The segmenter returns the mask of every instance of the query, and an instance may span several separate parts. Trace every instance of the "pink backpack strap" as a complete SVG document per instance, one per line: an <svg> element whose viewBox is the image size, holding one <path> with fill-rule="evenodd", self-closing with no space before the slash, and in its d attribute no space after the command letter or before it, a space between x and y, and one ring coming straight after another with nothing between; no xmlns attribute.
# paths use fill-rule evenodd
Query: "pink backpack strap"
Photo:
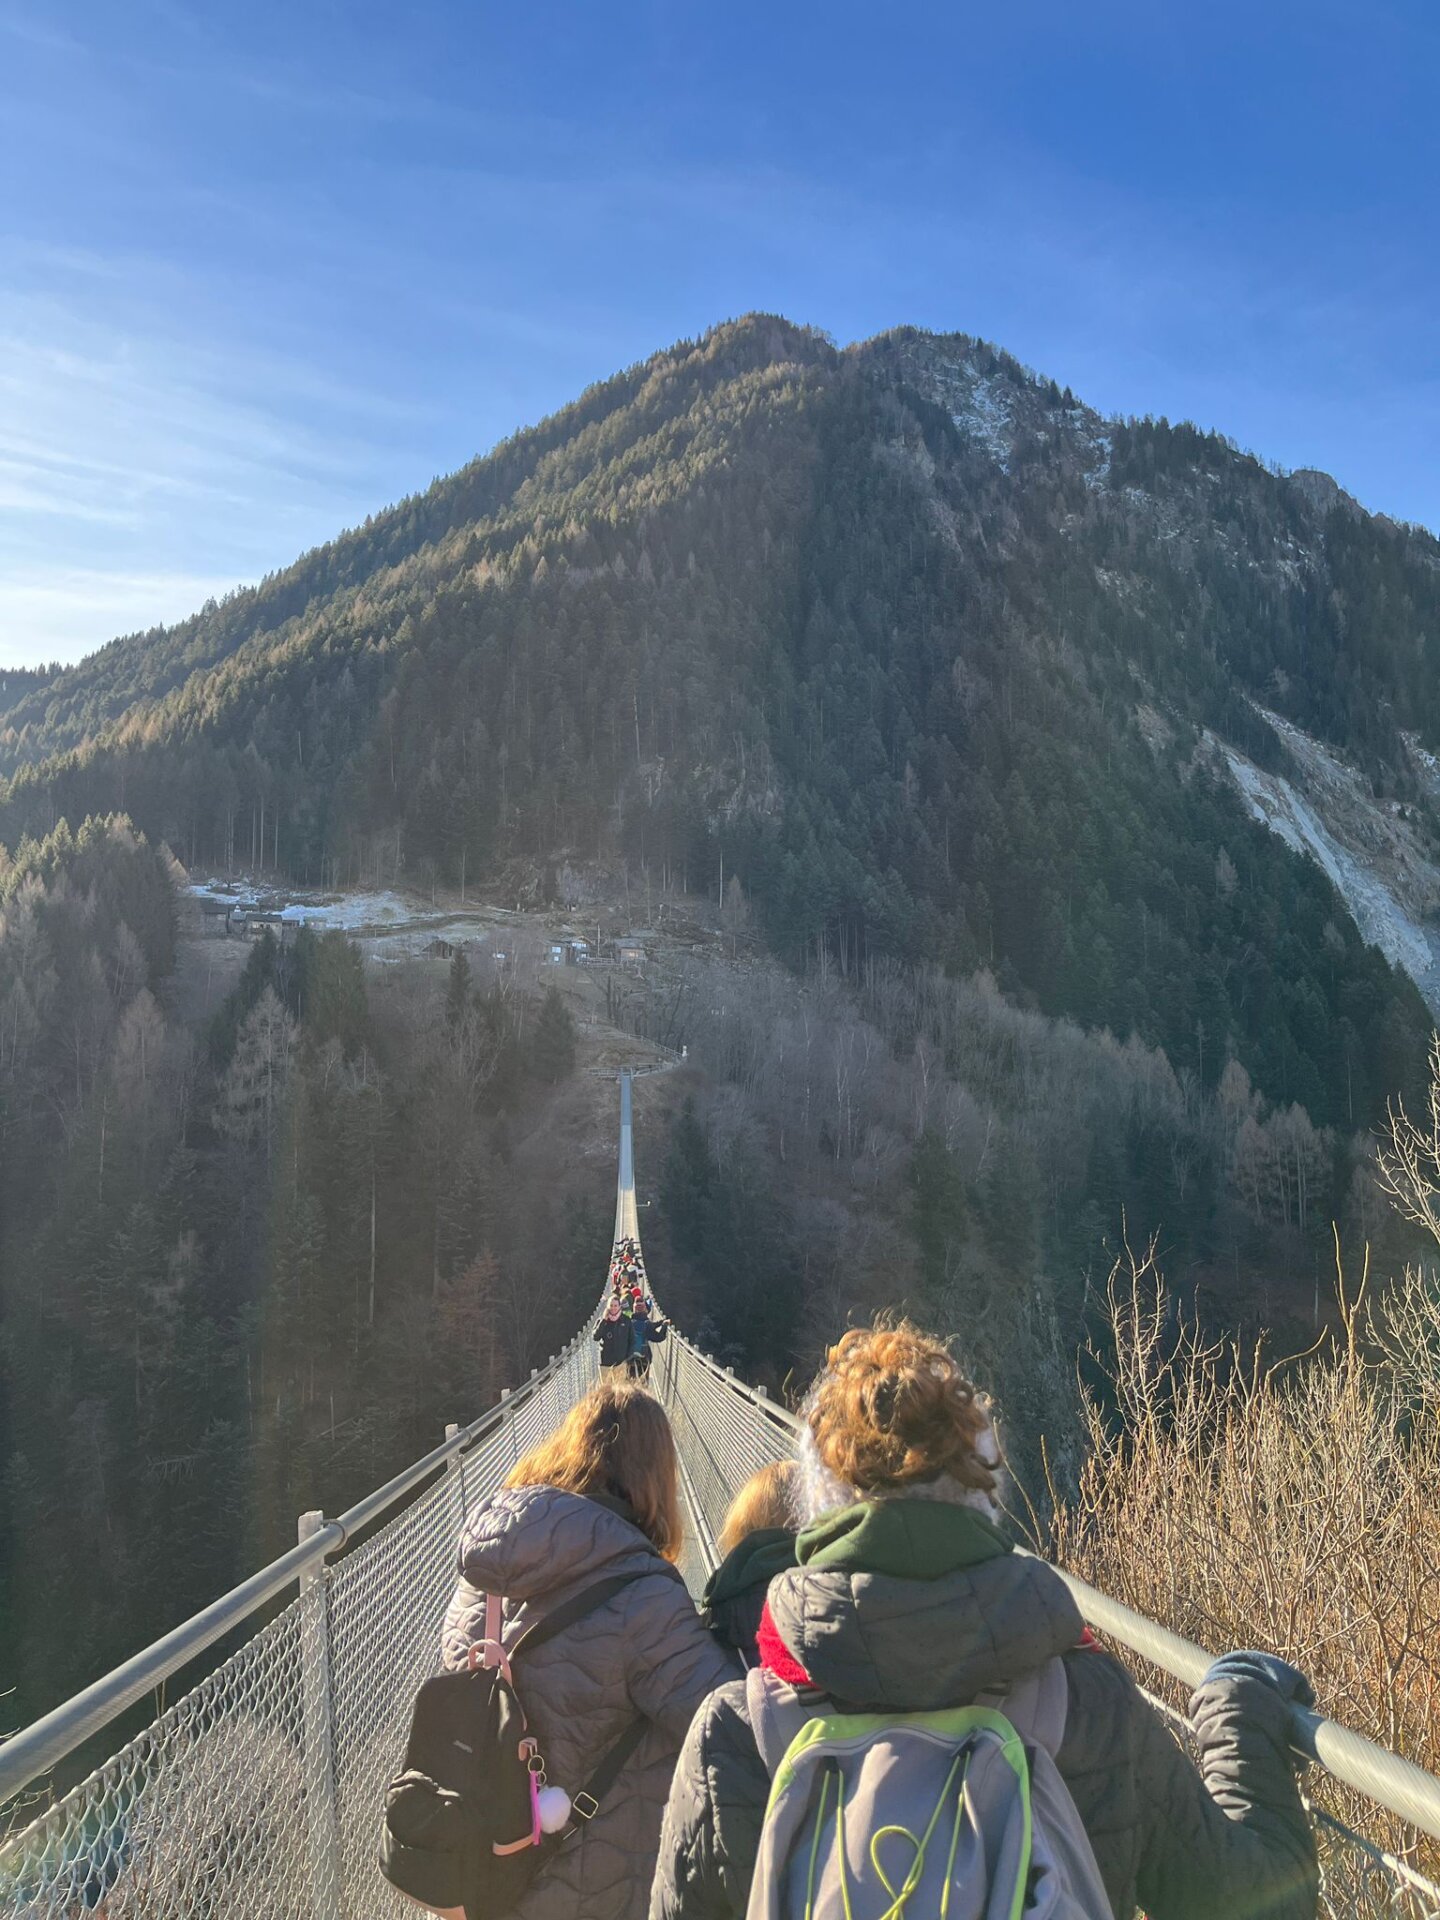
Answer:
<svg viewBox="0 0 1440 1920"><path fill-rule="evenodd" d="M488 1593L485 1597L484 1637L478 1645L472 1645L469 1655L469 1664L472 1669L479 1666L489 1669L500 1667L508 1680L510 1676L510 1665L502 1640L503 1625L502 1598Z"/></svg>

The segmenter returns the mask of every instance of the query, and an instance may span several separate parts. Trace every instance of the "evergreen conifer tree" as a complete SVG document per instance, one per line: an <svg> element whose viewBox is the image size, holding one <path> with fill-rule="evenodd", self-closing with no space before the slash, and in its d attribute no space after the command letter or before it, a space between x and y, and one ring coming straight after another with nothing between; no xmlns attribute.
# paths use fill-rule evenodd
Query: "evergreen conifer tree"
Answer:
<svg viewBox="0 0 1440 1920"><path fill-rule="evenodd" d="M463 948L457 948L451 961L446 992L446 1024L453 1032L463 1024L470 1007L471 981L471 970Z"/></svg>
<svg viewBox="0 0 1440 1920"><path fill-rule="evenodd" d="M535 1071L541 1079L553 1085L574 1071L576 1040L574 1019L557 988L552 985L546 993L537 1022L534 1047Z"/></svg>

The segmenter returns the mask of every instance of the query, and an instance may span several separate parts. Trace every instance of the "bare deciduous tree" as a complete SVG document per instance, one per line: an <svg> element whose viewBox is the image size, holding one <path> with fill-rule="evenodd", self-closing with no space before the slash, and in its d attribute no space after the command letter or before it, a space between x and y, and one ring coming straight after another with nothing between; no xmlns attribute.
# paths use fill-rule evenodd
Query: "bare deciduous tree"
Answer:
<svg viewBox="0 0 1440 1920"><path fill-rule="evenodd" d="M1432 1035L1428 1056L1430 1077L1423 1124L1412 1121L1400 1097L1389 1103L1389 1123L1381 1138L1377 1153L1379 1183L1403 1217L1424 1229L1440 1245L1440 1031Z"/></svg>

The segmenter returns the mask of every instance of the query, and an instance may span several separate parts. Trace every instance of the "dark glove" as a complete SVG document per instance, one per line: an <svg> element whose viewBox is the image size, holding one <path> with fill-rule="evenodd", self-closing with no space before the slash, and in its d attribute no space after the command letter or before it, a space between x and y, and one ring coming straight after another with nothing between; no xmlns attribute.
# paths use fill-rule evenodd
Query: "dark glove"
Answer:
<svg viewBox="0 0 1440 1920"><path fill-rule="evenodd" d="M1275 1690L1287 1704L1309 1709L1315 1706L1314 1690L1306 1676L1293 1666L1276 1656L1255 1650L1241 1650L1226 1654L1212 1663L1200 1685L1205 1686L1216 1680L1247 1678L1258 1680Z"/></svg>

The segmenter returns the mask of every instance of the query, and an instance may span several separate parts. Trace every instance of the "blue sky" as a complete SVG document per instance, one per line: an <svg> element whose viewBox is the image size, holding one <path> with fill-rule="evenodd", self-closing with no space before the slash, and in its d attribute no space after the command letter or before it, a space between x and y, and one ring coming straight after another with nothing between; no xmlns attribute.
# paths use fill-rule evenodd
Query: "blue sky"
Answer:
<svg viewBox="0 0 1440 1920"><path fill-rule="evenodd" d="M183 616L211 593L260 575L545 414L618 367L746 309L775 309L850 341L903 322L988 336L1106 410L1189 416L1286 465L1322 465L1369 506L1440 528L1440 115L1440 9L1427 0L1188 6L1115 0L694 6L341 0L0 1L0 664L77 657L116 633Z"/></svg>

